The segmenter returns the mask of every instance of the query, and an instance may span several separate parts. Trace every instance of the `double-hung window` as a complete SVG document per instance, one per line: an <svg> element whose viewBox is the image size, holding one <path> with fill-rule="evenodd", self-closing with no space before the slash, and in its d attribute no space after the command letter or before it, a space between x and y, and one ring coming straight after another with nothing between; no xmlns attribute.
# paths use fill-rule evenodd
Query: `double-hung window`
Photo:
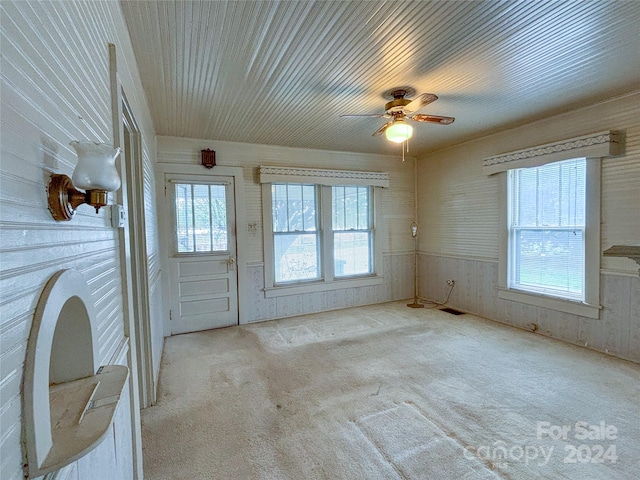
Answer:
<svg viewBox="0 0 640 480"><path fill-rule="evenodd" d="M318 202L317 189L315 185L287 184L272 184L272 219L275 283L282 283L315 280L319 279L321 275L320 262L318 216L317 206Z"/></svg>
<svg viewBox="0 0 640 480"><path fill-rule="evenodd" d="M351 186L332 186L332 222L334 273L335 277L372 274L373 270L373 260L372 256L373 238L371 198L371 187Z"/></svg>
<svg viewBox="0 0 640 480"><path fill-rule="evenodd" d="M509 170L508 178L508 288L584 302L585 298L585 249L586 227L586 158L577 158L534 167Z"/></svg>
<svg viewBox="0 0 640 480"><path fill-rule="evenodd" d="M279 167L261 167L276 172L270 176L261 172L265 256L265 296L275 296L377 285L383 282L381 252L376 234L375 199L375 182L386 186L388 182L386 174L316 170L309 176L309 169L288 169L281 175ZM294 177L304 177L319 183L295 182ZM348 175L356 175L355 181L350 184ZM367 184L371 176L376 176L371 184ZM380 181L378 175L385 175Z"/></svg>

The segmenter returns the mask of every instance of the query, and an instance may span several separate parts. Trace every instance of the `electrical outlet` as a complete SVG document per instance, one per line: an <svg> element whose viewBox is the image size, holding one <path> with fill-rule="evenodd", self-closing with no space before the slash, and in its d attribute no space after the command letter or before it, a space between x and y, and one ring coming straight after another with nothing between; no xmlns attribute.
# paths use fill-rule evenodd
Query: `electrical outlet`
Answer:
<svg viewBox="0 0 640 480"><path fill-rule="evenodd" d="M449 279L446 281L447 285L452 286L456 285L455 284L455 281L453 279Z"/></svg>

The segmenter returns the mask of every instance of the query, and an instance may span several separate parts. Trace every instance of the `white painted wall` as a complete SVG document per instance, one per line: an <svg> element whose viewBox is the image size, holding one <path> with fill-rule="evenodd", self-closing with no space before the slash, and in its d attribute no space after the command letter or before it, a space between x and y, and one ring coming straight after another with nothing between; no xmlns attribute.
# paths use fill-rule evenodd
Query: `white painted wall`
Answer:
<svg viewBox="0 0 640 480"><path fill-rule="evenodd" d="M147 218L147 250L150 255L150 281L153 324L154 340L156 372L159 364L162 343L161 302L162 294L155 217L153 165L155 157L155 134L124 20L118 2L42 2L4 1L0 3L2 52L1 75L0 251L1 255L0 274L0 479L11 480L23 479L24 452L21 446L21 389L26 346L37 300L46 282L58 270L70 268L79 270L86 278L92 291L98 317L99 351L101 363L126 362L119 349L124 340L123 299L117 230L111 228L108 208L97 214L88 206L81 206L72 222L55 222L48 211L45 189L51 172L71 175L77 159L69 145L70 140L85 139L113 143L108 43L116 44L120 79L142 133L145 167L145 205ZM128 393L119 408L116 423L110 436L91 456L79 461L68 470L71 479L113 479L114 472L128 479L133 474L130 399Z"/></svg>
<svg viewBox="0 0 640 480"><path fill-rule="evenodd" d="M239 264L237 268L246 268L248 286L239 293L241 305L248 306L247 322L258 321L320 311L408 298L413 296L413 242L410 232L410 225L414 218L415 191L414 186L414 158L409 158L403 163L400 156L361 154L191 139L159 136L157 143L158 165L200 165L200 150L210 148L216 151L216 161L219 166L242 167L244 175L245 210L241 216L246 223L238 226L238 236L246 247L244 264ZM263 290L264 286L264 254L263 247L261 186L258 182L257 170L260 165L270 165L388 172L390 176L390 187L380 190L378 207L384 227L375 233L381 235L384 264L384 285L354 288L265 299ZM168 215L160 219L163 242L164 259L172 233ZM158 173L159 191L163 191L164 180ZM248 224L257 224L257 231L249 231ZM206 175L208 171L202 166L202 174ZM167 325L164 332L171 331Z"/></svg>
<svg viewBox="0 0 640 480"><path fill-rule="evenodd" d="M539 325L539 333L640 362L640 278L637 264L629 258L601 257L601 319L596 320L503 300L497 299L498 269L499 213L498 192L500 175L486 176L482 174L482 160L486 157L606 130L620 130L626 133L626 152L624 156L604 159L602 165L601 244L604 250L615 244L640 244L640 91L524 126L485 137L427 155L419 160L418 211L422 234L419 240L420 262L420 292L423 297L443 301L448 291L445 279L452 278L457 282L449 303L455 307L527 329L532 322Z"/></svg>

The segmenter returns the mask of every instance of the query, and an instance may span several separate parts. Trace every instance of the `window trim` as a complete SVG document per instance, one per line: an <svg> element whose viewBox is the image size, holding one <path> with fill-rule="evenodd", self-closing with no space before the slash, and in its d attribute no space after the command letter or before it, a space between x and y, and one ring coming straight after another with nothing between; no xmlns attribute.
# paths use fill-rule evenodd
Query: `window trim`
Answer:
<svg viewBox="0 0 640 480"><path fill-rule="evenodd" d="M380 227L380 218L377 207L378 189L371 185L372 220L373 250L371 256L374 263L372 274L343 277L334 277L332 214L332 197L331 192L332 186L324 184L316 184L319 201L318 235L320 243L321 279L276 284L274 268L274 240L271 209L272 201L271 183L263 182L262 187L264 264L264 294L266 298L327 291L342 289L380 285L384 282L383 271L383 261L381 239L377 232ZM279 179L272 183L301 183L296 179L291 178L286 181ZM350 179L344 179L340 185L351 186Z"/></svg>
<svg viewBox="0 0 640 480"><path fill-rule="evenodd" d="M560 297L525 291L508 287L509 236L508 227L508 170L500 172L499 210L500 220L499 266L498 298L505 300L513 301L595 319L599 318L601 308L600 303L600 243L601 157L586 157L586 199L585 252L585 300L581 301L565 299ZM539 165L575 158L575 154L568 152L565 158L561 159L554 158Z"/></svg>

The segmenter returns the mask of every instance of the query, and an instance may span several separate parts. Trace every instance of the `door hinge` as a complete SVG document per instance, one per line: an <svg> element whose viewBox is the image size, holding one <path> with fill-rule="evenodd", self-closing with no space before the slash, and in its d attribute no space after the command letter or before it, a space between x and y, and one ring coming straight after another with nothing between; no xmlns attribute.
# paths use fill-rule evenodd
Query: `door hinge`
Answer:
<svg viewBox="0 0 640 480"><path fill-rule="evenodd" d="M172 320L172 310L169 311L170 321Z"/></svg>

